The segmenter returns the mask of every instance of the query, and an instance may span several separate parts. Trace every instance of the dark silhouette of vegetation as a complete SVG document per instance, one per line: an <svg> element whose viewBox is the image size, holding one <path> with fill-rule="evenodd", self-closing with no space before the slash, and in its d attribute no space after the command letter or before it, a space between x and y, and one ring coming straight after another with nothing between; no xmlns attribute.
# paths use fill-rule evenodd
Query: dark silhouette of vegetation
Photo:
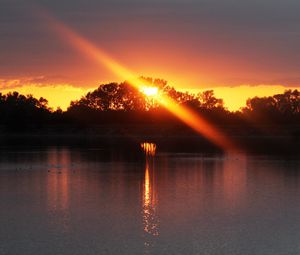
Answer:
<svg viewBox="0 0 300 255"><path fill-rule="evenodd" d="M69 108L65 111L59 109L55 111L49 107L46 99L42 98L38 99L30 95L25 96L14 92L4 95L0 94L0 129L3 133L16 132L38 132L71 134L77 132L99 134L103 136L150 135L168 136L173 135L181 136L194 135L193 131L156 102L155 97L148 97L125 81L121 83L110 83L101 85L93 91L86 94L79 100L71 102ZM283 93L267 97L256 97L248 99L244 108L236 112L230 112L224 106L223 100L215 96L213 89L197 94L178 91L162 79L142 78L157 87L160 94L172 98L175 103L192 109L199 114L227 133L233 136L248 137L271 135L275 136L279 134L290 135L295 139L299 139L300 115L300 92L296 90L287 90Z"/></svg>
<svg viewBox="0 0 300 255"><path fill-rule="evenodd" d="M7 130L13 130L33 128L40 128L47 124L52 113L50 108L48 106L48 101L44 98L37 99L30 95L25 96L20 94L16 92L12 92L5 95L0 94L0 124L4 126Z"/></svg>
<svg viewBox="0 0 300 255"><path fill-rule="evenodd" d="M256 97L248 99L246 103L246 107L242 109L242 113L246 118L258 121L263 123L268 122L288 122L285 124L291 124L298 120L299 122L300 110L300 92L297 90L287 90L282 94L277 94L273 96L265 97Z"/></svg>

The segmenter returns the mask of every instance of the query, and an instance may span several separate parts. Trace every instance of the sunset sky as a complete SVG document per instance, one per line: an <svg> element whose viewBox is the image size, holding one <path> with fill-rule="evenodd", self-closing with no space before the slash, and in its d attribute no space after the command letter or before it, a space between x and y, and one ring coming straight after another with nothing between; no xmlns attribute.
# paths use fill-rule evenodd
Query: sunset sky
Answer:
<svg viewBox="0 0 300 255"><path fill-rule="evenodd" d="M300 88L300 53L297 48L300 44L300 0L245 0L241 1L233 0L111 0L0 0L0 92L16 90L26 94L30 93L36 96L44 96L54 108L60 105L64 110L71 100L75 99L104 82L121 81L116 75L104 66L97 65L74 47L53 29L50 21L43 16L45 12L74 30L123 65L139 75L161 78L168 80L170 84L181 90L201 91L207 89L214 89L218 97L224 98L227 107L232 110L244 105L247 97L269 95L282 92L287 88Z"/></svg>

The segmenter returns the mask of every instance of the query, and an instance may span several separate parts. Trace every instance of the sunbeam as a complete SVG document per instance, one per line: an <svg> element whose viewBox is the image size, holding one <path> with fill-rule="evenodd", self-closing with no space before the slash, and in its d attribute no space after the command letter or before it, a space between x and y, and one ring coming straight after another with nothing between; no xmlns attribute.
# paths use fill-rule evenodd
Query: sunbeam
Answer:
<svg viewBox="0 0 300 255"><path fill-rule="evenodd" d="M145 87L152 88L154 84L148 84L147 81L141 79L133 72L119 63L111 57L102 49L101 49L69 27L56 19L47 14L45 16L51 27L53 29L64 39L76 49L99 65L104 66L119 77L127 81L138 90L143 91ZM171 113L194 130L205 137L213 143L226 151L231 151L237 149L235 145L222 131L218 129L212 124L197 113L192 110L177 103L169 97L162 95L154 97L157 102L164 107ZM153 94L153 90L147 92L144 94Z"/></svg>

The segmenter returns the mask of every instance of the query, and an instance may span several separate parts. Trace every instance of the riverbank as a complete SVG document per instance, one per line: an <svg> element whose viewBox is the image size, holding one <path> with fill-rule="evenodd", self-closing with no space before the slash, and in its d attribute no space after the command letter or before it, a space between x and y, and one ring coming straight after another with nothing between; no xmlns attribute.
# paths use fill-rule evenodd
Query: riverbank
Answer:
<svg viewBox="0 0 300 255"><path fill-rule="evenodd" d="M124 148L126 149L139 144L144 141L156 143L161 151L183 152L222 151L216 146L199 134L189 129L182 127L177 129L168 127L122 126L124 127L114 126L99 126L91 128L79 128L57 127L50 129L43 129L29 130L22 132L0 132L0 139L1 146L26 146L30 145L37 146L71 146L80 147L84 146ZM281 154L298 153L298 149L300 145L300 138L297 128L281 128L262 127L259 129L246 130L235 128L225 127L221 129L227 136L241 151L245 151L253 153L277 153ZM271 131L267 132L268 128Z"/></svg>

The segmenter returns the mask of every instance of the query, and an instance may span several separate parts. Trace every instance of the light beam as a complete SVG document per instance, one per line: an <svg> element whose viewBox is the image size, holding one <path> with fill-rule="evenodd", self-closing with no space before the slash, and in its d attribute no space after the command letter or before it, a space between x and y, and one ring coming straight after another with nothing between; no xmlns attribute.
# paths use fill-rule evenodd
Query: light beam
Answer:
<svg viewBox="0 0 300 255"><path fill-rule="evenodd" d="M147 84L146 80L141 80L137 75L130 70L120 64L106 53L106 52L95 45L86 39L66 25L62 23L50 16L46 15L48 21L52 28L66 40L76 49L99 65L108 67L107 68L119 77L129 82L133 86L139 90L143 90L143 86L152 87L154 86L151 84ZM237 149L231 140L222 132L215 127L208 121L199 114L188 108L180 105L170 98L164 95L160 95L154 98L171 113L194 130L205 137L216 145L225 150L230 151Z"/></svg>

